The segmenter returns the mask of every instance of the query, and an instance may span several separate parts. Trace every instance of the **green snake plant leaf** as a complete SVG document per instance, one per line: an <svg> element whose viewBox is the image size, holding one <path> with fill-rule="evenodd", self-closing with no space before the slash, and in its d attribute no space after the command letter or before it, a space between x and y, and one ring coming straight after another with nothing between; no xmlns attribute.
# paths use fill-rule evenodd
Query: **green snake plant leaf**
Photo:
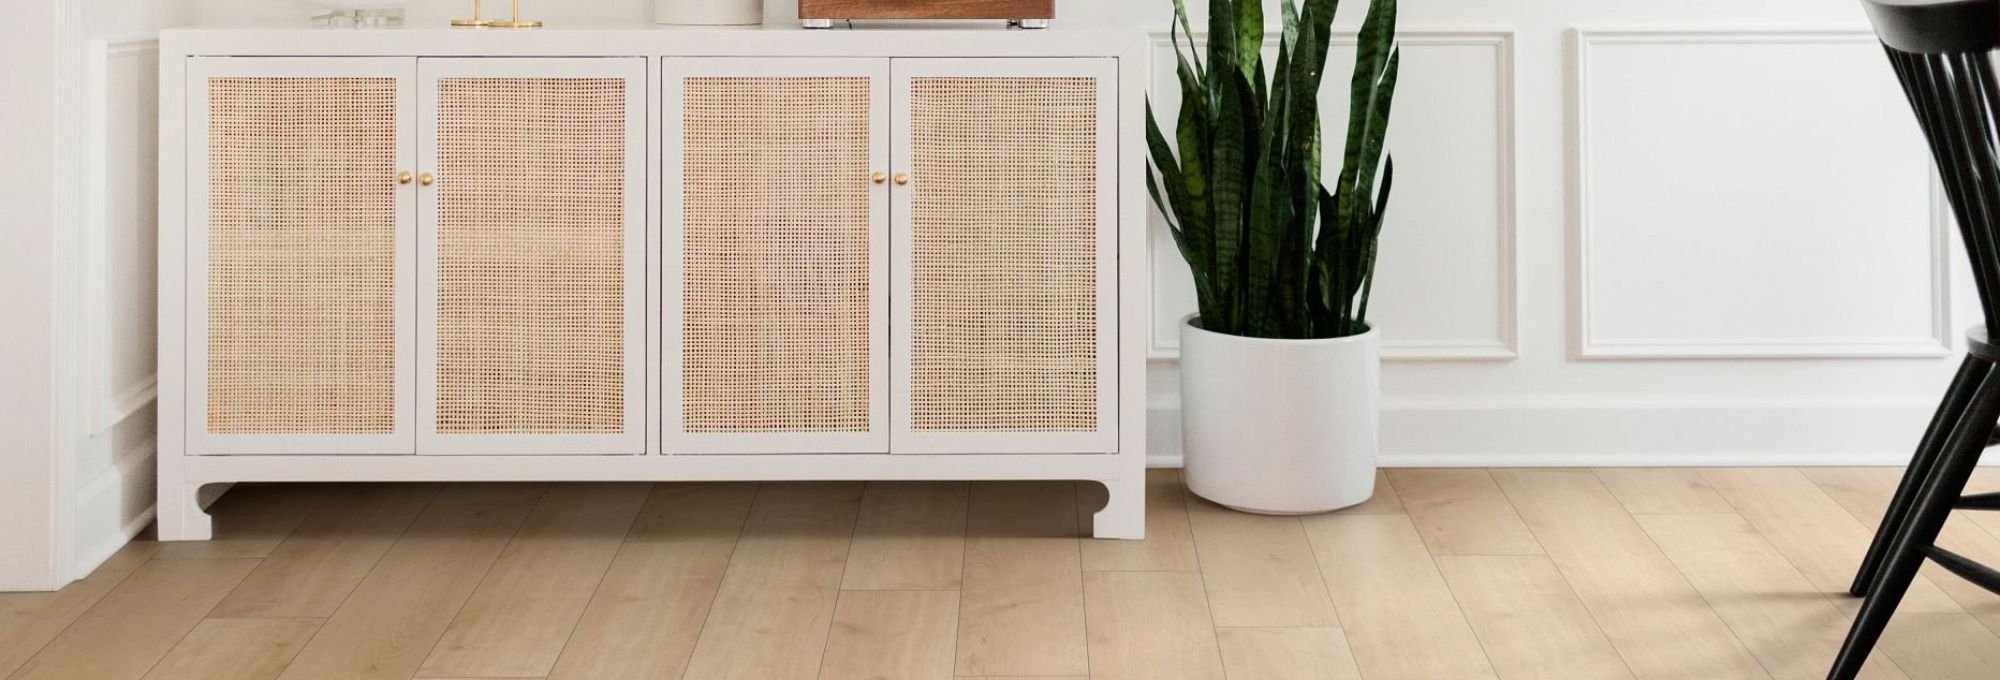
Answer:
<svg viewBox="0 0 2000 680"><path fill-rule="evenodd" d="M1388 199L1393 181L1393 156L1385 158L1383 174L1374 206L1370 227L1371 233L1367 241L1367 251L1362 266L1364 272L1357 310L1353 318L1354 333L1366 332L1367 326L1366 316L1371 295L1374 275L1374 268L1379 248L1379 235L1385 218Z"/></svg>
<svg viewBox="0 0 2000 680"><path fill-rule="evenodd" d="M1233 41L1237 56L1237 62L1247 79L1262 84L1265 75L1261 72L1261 52L1266 30L1265 25L1262 0L1236 0L1235 37Z"/></svg>
<svg viewBox="0 0 2000 680"><path fill-rule="evenodd" d="M1282 35L1274 62L1264 60L1265 12L1261 0L1210 0L1205 50L1190 43L1184 56L1180 37L1192 34L1184 0L1173 0L1175 16L1169 31L1182 98L1172 133L1159 130L1161 121L1148 108L1147 151L1157 174L1147 173L1147 191L1167 218L1167 229L1192 270L1203 326L1211 331L1248 336L1286 338L1336 337L1365 331L1384 211L1393 181L1393 166L1386 153L1388 122L1400 65L1395 39L1396 0L1367 0L1349 89L1350 109L1337 171L1323 168L1327 136L1322 130L1319 103L1338 0L1280 0Z"/></svg>
<svg viewBox="0 0 2000 680"><path fill-rule="evenodd" d="M1350 88L1350 111L1342 172L1334 190L1341 204L1339 220L1350 224L1361 213L1362 205L1372 187L1363 188L1363 176L1372 177L1376 160L1364 157L1368 136L1379 126L1373 116L1382 92L1377 86L1393 55L1395 10L1393 2L1376 2L1371 4L1357 40L1357 56Z"/></svg>
<svg viewBox="0 0 2000 680"><path fill-rule="evenodd" d="M1285 118L1292 110L1286 106L1274 106L1270 108L1279 118L1264 125L1254 174L1251 179L1251 198L1248 215L1250 221L1245 265L1246 333L1261 337L1283 337L1277 316L1283 301L1277 290L1277 279L1282 275L1281 260L1290 231L1294 231L1290 218L1290 186L1285 177L1286 134L1290 129ZM1273 83L1273 101L1284 102L1290 97L1291 80L1280 78ZM1275 65L1278 73L1289 71L1289 50L1281 43Z"/></svg>
<svg viewBox="0 0 2000 680"><path fill-rule="evenodd" d="M1246 239L1247 182L1254 157L1249 147L1252 132L1246 119L1251 113L1246 103L1250 97L1249 86L1240 71L1217 69L1211 71L1211 77L1219 82L1215 123L1215 132L1210 160L1209 184L1214 228L1214 271L1211 279L1216 283L1218 301L1224 306L1224 318L1214 320L1220 328L1235 329L1241 326L1243 285L1239 279L1240 264Z"/></svg>
<svg viewBox="0 0 2000 680"><path fill-rule="evenodd" d="M1170 27L1170 39L1179 59L1182 47L1179 42L1178 35L1187 35L1191 40L1194 33L1189 22L1184 0L1173 0L1175 22ZM1203 71L1203 64L1190 45L1187 58L1193 61L1193 70L1199 76ZM1188 65L1183 61L1182 66ZM1177 34L1174 29L1179 29Z"/></svg>
<svg viewBox="0 0 2000 680"><path fill-rule="evenodd" d="M1254 0L1210 0L1207 34L1208 58L1206 66L1209 78L1214 79L1219 72L1241 69L1237 56L1235 23L1237 18L1236 3ZM1203 92L1213 98L1219 97L1219 85L1211 82L1211 88Z"/></svg>
<svg viewBox="0 0 2000 680"><path fill-rule="evenodd" d="M1206 223L1210 212L1207 195L1206 159L1208 154L1206 141L1211 133L1209 115L1209 101L1189 94L1182 97L1177 124L1177 140L1181 156L1182 173L1186 189L1193 202L1194 217ZM1198 93L1203 87L1200 74L1184 60L1179 60L1177 71L1184 93Z"/></svg>
<svg viewBox="0 0 2000 680"><path fill-rule="evenodd" d="M1148 150L1154 167L1166 185L1165 195L1167 200L1155 200L1160 210L1172 220L1177 215L1183 224L1194 214L1192 198L1187 194L1181 166L1176 162L1173 152L1168 146L1148 102L1146 119ZM1153 176L1149 172L1148 180Z"/></svg>

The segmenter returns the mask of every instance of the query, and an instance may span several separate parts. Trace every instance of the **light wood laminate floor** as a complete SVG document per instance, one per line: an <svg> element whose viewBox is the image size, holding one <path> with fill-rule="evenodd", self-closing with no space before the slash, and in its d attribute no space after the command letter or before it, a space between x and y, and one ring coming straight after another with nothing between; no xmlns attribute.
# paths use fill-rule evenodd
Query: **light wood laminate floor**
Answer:
<svg viewBox="0 0 2000 680"><path fill-rule="evenodd" d="M1177 471L1151 471L1145 542L1086 540L1102 488L1078 483L242 485L216 504L217 540L204 543L133 542L86 579L55 593L0 594L0 678L27 680L407 680L413 678L545 678L549 680L1075 679L1120 680L1820 679L1859 602L1842 592L1901 473L1899 469L1452 469L1387 471L1369 504L1321 517L1258 517L1230 512L1183 493ZM1932 568L1911 592L1868 671L1876 679L1981 680L2000 678L2000 599ZM1943 543L1976 559L2000 565L2000 513L1961 513L1945 531ZM1976 488L2000 490L2000 471L1981 471Z"/></svg>

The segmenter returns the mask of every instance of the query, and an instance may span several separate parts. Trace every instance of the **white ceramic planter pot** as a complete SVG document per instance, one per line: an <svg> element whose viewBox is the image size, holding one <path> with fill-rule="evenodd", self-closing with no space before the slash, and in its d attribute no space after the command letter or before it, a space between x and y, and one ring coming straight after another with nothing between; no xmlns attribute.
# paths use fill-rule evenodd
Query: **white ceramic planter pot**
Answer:
<svg viewBox="0 0 2000 680"><path fill-rule="evenodd" d="M1192 316L1181 325L1181 377L1184 477L1190 492L1232 509L1263 514L1306 514L1326 512L1364 502L1372 496L1378 448L1380 352L1378 331L1336 339L1278 340L1225 335L1200 329Z"/></svg>
<svg viewBox="0 0 2000 680"><path fill-rule="evenodd" d="M672 25L755 25L763 23L763 10L764 0L656 0L655 19L657 23Z"/></svg>

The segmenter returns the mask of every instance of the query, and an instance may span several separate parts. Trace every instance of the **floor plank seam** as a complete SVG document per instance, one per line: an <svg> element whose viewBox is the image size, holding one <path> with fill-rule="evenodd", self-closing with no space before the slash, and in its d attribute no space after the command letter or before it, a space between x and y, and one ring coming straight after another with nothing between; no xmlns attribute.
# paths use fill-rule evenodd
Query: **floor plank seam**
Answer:
<svg viewBox="0 0 2000 680"><path fill-rule="evenodd" d="M572 642L577 631L602 588L604 581L617 561L618 557L629 543L633 531L638 525L638 518L644 514L646 505L660 485L656 483L646 485L646 492L641 500L638 510L630 519L615 550L598 576L589 597L585 598L584 605L578 612L576 619L571 623L569 632L564 636L564 642L557 649L554 661L544 673L544 678L555 673L555 666L560 664L563 654Z"/></svg>
<svg viewBox="0 0 2000 680"><path fill-rule="evenodd" d="M839 614L839 605L846 591L844 587L848 568L852 565L854 545L861 521L861 515L866 510L867 492L872 483L863 482L856 498L855 516L850 528L847 550L843 558L842 570L834 588L834 603L833 612L829 614L827 626L829 630L822 641L822 647L819 653L818 669L814 674L815 679L825 676L825 665L828 650L833 639L832 627Z"/></svg>
<svg viewBox="0 0 2000 680"><path fill-rule="evenodd" d="M1218 628L1215 622L1215 608L1207 581L1207 576L1200 557L1199 540L1193 528L1191 505L1200 501L1192 492L1187 490L1184 482L1176 475L1176 484L1180 486L1182 520L1186 523L1190 546L1194 559L1194 571L1195 581L1202 589L1202 601L1208 613L1209 632L1211 637L1215 641L1216 657L1216 667L1221 669L1224 676L1223 680L1228 680L1229 673L1226 661L1221 652L1219 636L1215 634Z"/></svg>
<svg viewBox="0 0 2000 680"><path fill-rule="evenodd" d="M700 648L701 639L706 635L710 619L714 611L715 602L728 582L730 572L729 567L741 545L749 521L755 511L756 500L764 493L766 486L762 483L752 484L750 505L745 509L743 522L738 525L736 536L732 542L729 553L723 560L723 573L716 581L716 588L710 592L707 606L704 610L701 626L697 630L694 642L688 651L689 657L683 664L683 669L678 680L686 680L687 673L692 669L693 656Z"/></svg>
<svg viewBox="0 0 2000 680"><path fill-rule="evenodd" d="M432 508L443 494L443 489L440 487L421 508L411 515L410 519L397 534L394 540L390 541L370 565L353 584L342 597L340 603L335 606L322 621L321 626L314 631L300 646L300 654L310 647L325 629L324 621L330 621L344 609L355 593L380 564L408 534L409 530ZM293 660L287 663L286 668L280 670L279 676L282 677L284 670L288 670L292 662L296 661L296 653ZM222 602L226 602L234 593L234 589L217 604L218 608ZM244 579L248 581L248 576ZM242 587L239 582L238 587Z"/></svg>
<svg viewBox="0 0 2000 680"><path fill-rule="evenodd" d="M412 676L418 678L423 671L423 666L438 651L438 647L455 624L465 608L479 592L493 568L506 553L529 520L534 518L535 513L547 499L549 490L553 488L554 484L543 484L541 493L520 520L514 524L507 538L491 560L487 561L481 573L439 633Z"/></svg>
<svg viewBox="0 0 2000 680"><path fill-rule="evenodd" d="M1604 636L1607 644L1617 656L1634 678L1641 678L1638 668L1630 657L1630 653L1616 644L1610 633L1605 627L1603 618L1595 607L1578 592L1569 571L1552 555L1547 555L1548 559L1558 575L1569 589L1572 595L1577 598L1579 604L1597 628L1600 635ZM1626 507L1623 501L1618 499L1595 469L1590 469L1591 476L1618 505L1622 511ZM1501 489L1503 497L1507 499L1509 505L1515 507L1518 514L1518 505L1512 494L1502 484ZM1542 543L1542 538L1535 531L1534 527L1530 524L1529 529L1531 534L1535 534L1538 544ZM1661 557L1671 562L1662 550ZM1639 527L1639 533L1645 533L1643 527ZM1736 634L1731 630L1732 637ZM1523 517L1524 525L1527 521ZM1685 581L1685 574L1681 576ZM1658 549L1657 543L1654 549ZM1630 516L1629 510L1626 515ZM1652 538L1648 537L1649 543ZM1767 676L1770 671L1766 670Z"/></svg>
<svg viewBox="0 0 2000 680"><path fill-rule="evenodd" d="M50 644L59 639L106 599L114 591L128 580L142 568L152 562L158 553L157 549L135 565L115 582L107 586L102 594L86 608L47 639L37 646L34 652L24 657L20 666L9 673L6 677L10 680L21 677L22 671L30 668L35 659L45 652Z"/></svg>

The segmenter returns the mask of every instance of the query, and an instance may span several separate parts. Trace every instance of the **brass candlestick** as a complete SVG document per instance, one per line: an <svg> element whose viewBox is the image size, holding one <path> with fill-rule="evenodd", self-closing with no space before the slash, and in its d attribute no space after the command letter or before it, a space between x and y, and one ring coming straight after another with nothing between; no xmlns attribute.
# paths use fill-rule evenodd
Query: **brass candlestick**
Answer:
<svg viewBox="0 0 2000 680"><path fill-rule="evenodd" d="M491 21L481 18L481 0L473 0L473 6L472 17L468 19L454 19L449 22L453 27L485 27L490 25Z"/></svg>
<svg viewBox="0 0 2000 680"><path fill-rule="evenodd" d="M542 27L542 22L537 20L521 20L520 15L520 0L512 0L512 15L510 20L493 20L487 26L495 28L526 29L538 28Z"/></svg>

